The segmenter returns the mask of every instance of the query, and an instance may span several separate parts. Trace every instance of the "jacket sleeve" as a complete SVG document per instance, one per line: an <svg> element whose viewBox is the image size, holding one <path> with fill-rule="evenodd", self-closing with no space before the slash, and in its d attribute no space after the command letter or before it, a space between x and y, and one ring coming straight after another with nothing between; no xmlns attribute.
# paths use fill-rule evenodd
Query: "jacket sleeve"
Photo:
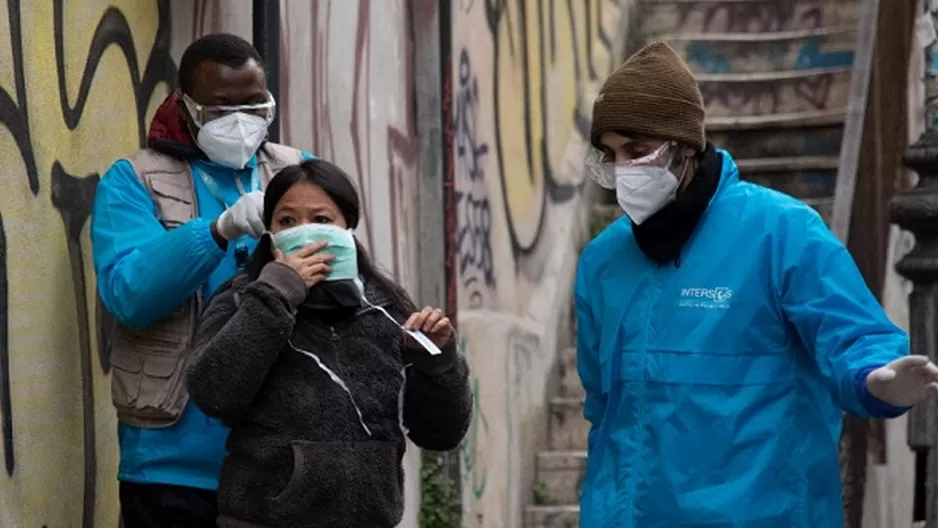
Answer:
<svg viewBox="0 0 938 528"><path fill-rule="evenodd" d="M574 301L577 323L576 353L578 373L586 393L586 399L584 409L584 416L591 425L588 435L588 452L592 453L605 411L607 402L602 390L598 337L600 330L597 326L589 300L589 289L582 255L578 266L575 284Z"/></svg>
<svg viewBox="0 0 938 528"><path fill-rule="evenodd" d="M91 226L91 239L98 290L104 306L122 324L130 328L143 329L170 314L196 291L225 255L212 236L209 220L198 218L168 232L158 219L156 205L127 160L119 160L105 174L98 185L94 202Z"/></svg>
<svg viewBox="0 0 938 528"><path fill-rule="evenodd" d="M458 353L456 343L452 342L444 348L443 354L451 354L454 359L452 366L436 373L424 373L412 366L406 368L406 375L403 417L404 425L409 431L408 436L418 447L434 451L447 451L457 448L468 430L472 413L472 398L468 378L469 370L466 360Z"/></svg>
<svg viewBox="0 0 938 528"><path fill-rule="evenodd" d="M787 239L780 242L784 249L779 256L779 296L784 314L793 325L805 347L812 354L821 373L828 381L842 409L862 417L877 416L895 416L894 409L885 409L865 394L865 376L870 371L909 353L908 336L891 322L867 286L848 251L813 210L801 215L796 211L789 215L791 225L782 231Z"/></svg>
<svg viewBox="0 0 938 528"><path fill-rule="evenodd" d="M265 266L257 280L240 289L227 287L216 295L203 315L186 372L186 385L192 399L206 415L229 420L251 405L283 347L287 345L295 323L294 312L306 295L306 288L301 278L291 269L283 264L272 262Z"/></svg>

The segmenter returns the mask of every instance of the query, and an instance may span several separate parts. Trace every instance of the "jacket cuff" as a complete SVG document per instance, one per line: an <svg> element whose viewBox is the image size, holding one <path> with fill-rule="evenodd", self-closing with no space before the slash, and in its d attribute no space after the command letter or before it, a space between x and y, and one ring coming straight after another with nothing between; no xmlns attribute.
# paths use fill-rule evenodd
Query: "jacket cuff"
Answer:
<svg viewBox="0 0 938 528"><path fill-rule="evenodd" d="M297 273L290 267L278 262L269 262L263 268L257 280L266 284L272 287L283 296L291 308L295 310L305 299L308 293L306 285Z"/></svg>
<svg viewBox="0 0 938 528"><path fill-rule="evenodd" d="M457 349L455 337L451 342L441 348L441 355L433 356L423 348L419 346L415 347L412 353L416 354L420 359L412 363L413 368L423 374L430 376L442 376L446 375L460 365L460 359Z"/></svg>
<svg viewBox="0 0 938 528"><path fill-rule="evenodd" d="M854 379L855 388L860 402L864 409L873 417L886 419L893 418L900 416L912 408L910 407L896 407L884 401L870 393L867 387L866 380L870 373L881 366L869 366L858 371Z"/></svg>

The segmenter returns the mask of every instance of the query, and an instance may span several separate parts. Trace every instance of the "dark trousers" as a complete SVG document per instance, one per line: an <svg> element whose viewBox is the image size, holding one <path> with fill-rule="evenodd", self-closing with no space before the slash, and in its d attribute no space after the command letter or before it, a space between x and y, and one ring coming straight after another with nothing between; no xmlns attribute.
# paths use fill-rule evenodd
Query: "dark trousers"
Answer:
<svg viewBox="0 0 938 528"><path fill-rule="evenodd" d="M123 528L215 528L217 515L217 492L194 488L157 484L141 484L121 481L119 485L119 496Z"/></svg>

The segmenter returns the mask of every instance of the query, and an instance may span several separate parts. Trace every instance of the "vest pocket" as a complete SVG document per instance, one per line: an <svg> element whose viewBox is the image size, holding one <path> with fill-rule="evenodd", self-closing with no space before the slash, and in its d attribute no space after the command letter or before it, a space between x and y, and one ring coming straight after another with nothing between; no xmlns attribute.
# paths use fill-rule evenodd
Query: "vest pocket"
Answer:
<svg viewBox="0 0 938 528"><path fill-rule="evenodd" d="M153 197L159 211L159 218L166 228L178 227L195 217L195 206L193 202L193 190L188 187L182 187L163 178L152 177L150 183Z"/></svg>
<svg viewBox="0 0 938 528"><path fill-rule="evenodd" d="M116 407L131 407L135 405L139 394L142 378L143 362L141 357L133 355L119 354L112 354L111 359L112 372L111 377L111 389L112 401Z"/></svg>
<svg viewBox="0 0 938 528"><path fill-rule="evenodd" d="M185 389L183 372L189 349L194 305L191 301L165 319L156 323L145 331L135 331L118 325L112 339L112 400L121 421L135 426L152 428L165 427L176 422L188 399Z"/></svg>
<svg viewBox="0 0 938 528"><path fill-rule="evenodd" d="M167 405L173 397L182 375L172 378L179 368L178 358L170 356L147 355L143 361L143 372L137 404L137 408L145 412L152 412L160 414L168 413Z"/></svg>

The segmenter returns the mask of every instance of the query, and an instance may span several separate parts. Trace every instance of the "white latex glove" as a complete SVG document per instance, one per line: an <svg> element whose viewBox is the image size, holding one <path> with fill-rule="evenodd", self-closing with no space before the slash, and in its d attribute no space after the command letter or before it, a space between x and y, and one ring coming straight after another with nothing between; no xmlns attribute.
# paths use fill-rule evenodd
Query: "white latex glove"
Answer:
<svg viewBox="0 0 938 528"><path fill-rule="evenodd" d="M910 355L895 360L884 366L872 371L866 379L867 388L872 395L887 403L896 407L911 407L930 395L938 394L938 367L925 356L919 355Z"/></svg>
<svg viewBox="0 0 938 528"><path fill-rule="evenodd" d="M264 193L260 191L254 191L244 195L233 205L227 209L218 217L216 226L219 235L229 242L244 235L249 235L254 238L259 238L265 231L263 220L263 211Z"/></svg>

